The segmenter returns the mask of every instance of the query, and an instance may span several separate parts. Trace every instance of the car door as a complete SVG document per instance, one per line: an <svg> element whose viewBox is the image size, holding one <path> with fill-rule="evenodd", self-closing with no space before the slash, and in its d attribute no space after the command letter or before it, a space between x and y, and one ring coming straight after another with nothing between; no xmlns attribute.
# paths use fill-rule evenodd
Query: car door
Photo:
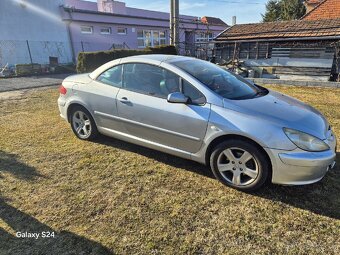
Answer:
<svg viewBox="0 0 340 255"><path fill-rule="evenodd" d="M121 122L117 120L118 111L117 110L117 95L119 91L122 86L122 65L117 65L112 67L105 71L94 80L89 86L91 86L90 93L85 101L89 102L90 106L93 111L96 122L99 129L104 128L111 129L123 132L124 128Z"/></svg>
<svg viewBox="0 0 340 255"><path fill-rule="evenodd" d="M201 104L175 104L167 102L167 97L169 93L181 90L181 78L173 73L160 67L146 64L134 63L124 65L123 80L123 88L118 92L117 99L117 104L118 114L124 124L126 129L129 134L158 144L192 153L197 152L201 146L206 133L210 111L210 105L205 103Z"/></svg>

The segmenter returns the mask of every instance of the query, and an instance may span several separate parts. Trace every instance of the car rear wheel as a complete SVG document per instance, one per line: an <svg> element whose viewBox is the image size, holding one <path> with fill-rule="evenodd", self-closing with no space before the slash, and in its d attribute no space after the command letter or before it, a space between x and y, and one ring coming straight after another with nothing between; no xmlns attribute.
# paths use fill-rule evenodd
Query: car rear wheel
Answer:
<svg viewBox="0 0 340 255"><path fill-rule="evenodd" d="M253 191L258 189L263 186L267 179L270 168L270 165L267 158L254 144L241 140L228 140L216 146L213 151L210 158L210 164L212 171L216 178L226 185L244 191Z"/></svg>
<svg viewBox="0 0 340 255"><path fill-rule="evenodd" d="M70 121L72 129L74 133L79 139L84 140L92 140L96 138L98 134L97 128L95 123L91 115L85 108L80 106L76 106L71 110L70 117Z"/></svg>

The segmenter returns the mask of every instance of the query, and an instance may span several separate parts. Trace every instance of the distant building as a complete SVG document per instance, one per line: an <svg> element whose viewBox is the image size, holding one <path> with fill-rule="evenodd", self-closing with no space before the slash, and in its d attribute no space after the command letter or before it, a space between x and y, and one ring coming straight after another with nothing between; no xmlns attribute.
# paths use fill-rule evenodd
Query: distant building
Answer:
<svg viewBox="0 0 340 255"><path fill-rule="evenodd" d="M65 24L62 20L60 14L59 6L64 4L64 0L14 0L8 1L0 0L0 68L8 63L10 65L32 63L49 64L50 62L57 63L65 63L72 62L72 56L68 33Z"/></svg>
<svg viewBox="0 0 340 255"><path fill-rule="evenodd" d="M301 19L305 20L314 20L331 19L335 19L340 18L340 1L338 0L308 0L310 1L305 1L305 5L307 6L307 11L306 15Z"/></svg>
<svg viewBox="0 0 340 255"><path fill-rule="evenodd" d="M94 2L79 0L0 0L0 70L8 64L12 66L16 64L29 64L34 63L55 65L68 63L76 61L78 53L82 51L93 51L114 49L118 48L137 49L161 45L168 45L170 41L170 17L169 13L146 10L128 7L124 2L109 0L98 0ZM207 43L228 27L223 21L217 18L209 17L199 18L190 16L180 15L180 54L197 56L200 48L205 49L200 54L207 55Z"/></svg>
<svg viewBox="0 0 340 255"><path fill-rule="evenodd" d="M226 23L222 20L220 18L212 17L205 16L201 18L201 20L204 24L213 25L217 25L226 26Z"/></svg>
<svg viewBox="0 0 340 255"><path fill-rule="evenodd" d="M108 50L114 48L142 49L146 47L165 45L170 44L170 17L169 13L146 10L128 7L124 2L109 0L99 0L97 2L92 2L80 0L66 0L65 5L61 7L62 14L64 20L69 26L74 53L75 58L80 51L87 51ZM198 45L206 43L212 39L229 26L218 18L208 17L203 17L203 19L191 16L180 15L180 53L186 55L195 55Z"/></svg>

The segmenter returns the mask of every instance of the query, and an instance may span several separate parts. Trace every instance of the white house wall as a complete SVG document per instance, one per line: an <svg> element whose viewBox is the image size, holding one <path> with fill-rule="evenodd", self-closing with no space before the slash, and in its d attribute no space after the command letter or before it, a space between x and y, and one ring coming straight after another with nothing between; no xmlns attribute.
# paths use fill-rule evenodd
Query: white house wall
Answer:
<svg viewBox="0 0 340 255"><path fill-rule="evenodd" d="M29 43L29 47L31 51L32 59L34 63L49 64L49 57L58 57L59 63L67 63L72 62L72 56L68 33L66 25L61 18L59 6L64 4L64 0L0 0L0 67L7 63L12 64L21 64L30 63L30 59L28 51L27 40Z"/></svg>

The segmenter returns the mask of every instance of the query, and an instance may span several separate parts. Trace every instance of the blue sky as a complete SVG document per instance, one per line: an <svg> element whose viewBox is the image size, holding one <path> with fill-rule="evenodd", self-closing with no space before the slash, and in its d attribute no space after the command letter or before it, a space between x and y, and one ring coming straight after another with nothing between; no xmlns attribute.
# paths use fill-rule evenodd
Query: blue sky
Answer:
<svg viewBox="0 0 340 255"><path fill-rule="evenodd" d="M237 23L252 23L261 21L262 18L261 15L265 10L265 4L268 0L180 0L180 13L183 14L191 15L200 17L205 16L214 16L220 18L230 25L232 16L237 16ZM170 0L157 0L153 1L149 0L119 0L126 3L128 7L133 7L152 10L160 11L169 12L169 6ZM95 2L97 0L90 0Z"/></svg>

